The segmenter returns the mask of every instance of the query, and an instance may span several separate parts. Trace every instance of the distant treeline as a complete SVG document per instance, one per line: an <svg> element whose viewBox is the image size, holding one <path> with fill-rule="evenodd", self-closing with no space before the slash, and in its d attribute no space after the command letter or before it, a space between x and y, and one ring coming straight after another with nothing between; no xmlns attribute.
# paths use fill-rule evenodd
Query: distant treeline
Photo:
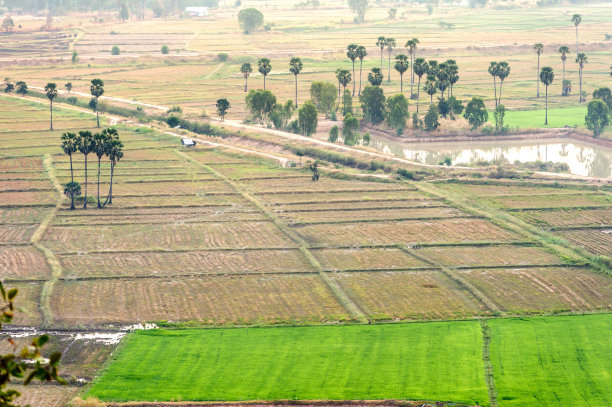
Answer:
<svg viewBox="0 0 612 407"><path fill-rule="evenodd" d="M141 10L143 5L148 9L156 11L162 9L168 12L175 12L180 11L189 6L197 6L218 7L218 0L0 0L0 5L12 11L38 12L47 10L56 13L61 13L73 11L118 11L123 3L133 10Z"/></svg>

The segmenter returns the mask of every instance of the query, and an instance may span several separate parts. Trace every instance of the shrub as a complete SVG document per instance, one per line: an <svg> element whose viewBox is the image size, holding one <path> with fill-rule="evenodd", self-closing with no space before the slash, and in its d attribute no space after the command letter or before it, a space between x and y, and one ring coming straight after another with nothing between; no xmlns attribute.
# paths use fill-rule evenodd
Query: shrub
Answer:
<svg viewBox="0 0 612 407"><path fill-rule="evenodd" d="M229 54L225 53L219 53L217 56L217 60L220 62L227 62L229 58Z"/></svg>
<svg viewBox="0 0 612 407"><path fill-rule="evenodd" d="M120 55L120 48L116 45L112 47L111 52L112 55Z"/></svg>
<svg viewBox="0 0 612 407"><path fill-rule="evenodd" d="M66 99L68 103L73 104L71 105L76 105L78 101L78 99L76 97L72 96Z"/></svg>
<svg viewBox="0 0 612 407"><path fill-rule="evenodd" d="M438 128L439 127L439 123L438 118L439 120L438 110L437 106L435 104L431 104L429 109L424 119L424 125L426 130L428 131L432 131Z"/></svg>
<svg viewBox="0 0 612 407"><path fill-rule="evenodd" d="M174 116L171 116L166 119L166 123L172 128L176 128L179 124L180 123L180 119L178 117Z"/></svg>
<svg viewBox="0 0 612 407"><path fill-rule="evenodd" d="M168 46L167 45L163 45L161 48L162 55L163 54L169 54L169 50L170 51Z"/></svg>
<svg viewBox="0 0 612 407"><path fill-rule="evenodd" d="M337 125L336 125L332 127L329 133L328 141L332 143L334 143L337 141L339 134L339 129Z"/></svg>
<svg viewBox="0 0 612 407"><path fill-rule="evenodd" d="M402 168L401 168L397 170L397 174L404 178L414 180L415 178L415 173Z"/></svg>
<svg viewBox="0 0 612 407"><path fill-rule="evenodd" d="M475 97L468 103L464 116L468 121L474 130L486 123L488 119L488 113L485 105L483 99Z"/></svg>

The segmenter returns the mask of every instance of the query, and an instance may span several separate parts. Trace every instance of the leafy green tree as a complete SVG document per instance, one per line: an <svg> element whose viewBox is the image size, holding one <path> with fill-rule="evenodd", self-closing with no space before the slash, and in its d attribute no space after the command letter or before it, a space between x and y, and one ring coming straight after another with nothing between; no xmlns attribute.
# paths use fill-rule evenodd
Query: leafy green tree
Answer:
<svg viewBox="0 0 612 407"><path fill-rule="evenodd" d="M332 143L334 143L337 141L339 134L339 129L337 125L336 125L332 127L329 133L328 141Z"/></svg>
<svg viewBox="0 0 612 407"><path fill-rule="evenodd" d="M123 145L119 138L119 135L116 129L110 128L102 131L106 134L107 141L106 154L109 158L111 165L111 172L110 179L109 192L107 198L104 203L104 207L108 204L112 204L112 189L114 177L114 171L118 161L123 157Z"/></svg>
<svg viewBox="0 0 612 407"><path fill-rule="evenodd" d="M444 100L444 93L450 85L450 79L449 81L450 76L448 64L445 62L439 65L439 69L437 70L436 79L436 86L440 91L441 96L441 100Z"/></svg>
<svg viewBox="0 0 612 407"><path fill-rule="evenodd" d="M306 136L310 136L315 133L318 123L318 113L315 105L311 101L307 101L298 111L298 122L301 132Z"/></svg>
<svg viewBox="0 0 612 407"><path fill-rule="evenodd" d="M22 395L18 391L7 387L13 379L23 380L23 384L27 386L35 379L48 382L55 381L62 384L67 384L58 374L58 366L62 353L56 352L51 354L47 362L43 359L41 351L43 346L49 341L49 336L45 334L35 338L28 346L23 347L18 355L12 353L0 354L0 407L19 407L12 403ZM14 316L15 302L18 292L17 288L7 289L0 281L0 330L4 324L11 322ZM9 334L7 341L16 347ZM33 367L26 362L34 361Z"/></svg>
<svg viewBox="0 0 612 407"><path fill-rule="evenodd" d="M245 85L244 89L245 93L248 91L248 79L253 70L251 64L249 63L243 63L240 69L240 71L245 79Z"/></svg>
<svg viewBox="0 0 612 407"><path fill-rule="evenodd" d="M408 101L403 94L398 94L388 98L386 104L387 102L387 124L392 128L396 129L398 135L402 134L407 124L407 121L409 117L408 105Z"/></svg>
<svg viewBox="0 0 612 407"><path fill-rule="evenodd" d="M311 85L310 91L311 99L315 104L318 110L323 113L329 118L329 116L332 112L335 107L337 98L336 91L336 86L331 83L327 82L318 81L314 81Z"/></svg>
<svg viewBox="0 0 612 407"><path fill-rule="evenodd" d="M104 82L100 79L94 79L91 81L90 92L95 100L95 108L97 120L97 127L100 128L99 113L99 99L104 93Z"/></svg>
<svg viewBox="0 0 612 407"><path fill-rule="evenodd" d="M376 45L377 46L380 48L380 69L382 72L383 66L383 52L386 46L386 38L383 36L379 36L377 40Z"/></svg>
<svg viewBox="0 0 612 407"><path fill-rule="evenodd" d="M287 100L284 105L276 104L270 114L270 119L276 129L286 129L288 124L292 117L295 110L295 106L291 100ZM335 87L334 89L334 96L335 94Z"/></svg>
<svg viewBox="0 0 612 407"><path fill-rule="evenodd" d="M180 122L180 118L176 116L172 115L166 119L166 123L167 123L169 127L173 128L177 128L178 125L179 127Z"/></svg>
<svg viewBox="0 0 612 407"><path fill-rule="evenodd" d="M472 127L472 131L478 128L488 121L488 113L483 99L475 97L473 97L471 101L467 104L464 116L468 121Z"/></svg>
<svg viewBox="0 0 612 407"><path fill-rule="evenodd" d="M383 75L381 69L374 67L368 75L368 80L372 86L380 86L382 83L383 79Z"/></svg>
<svg viewBox="0 0 612 407"><path fill-rule="evenodd" d="M111 55L116 56L120 55L121 52L119 46L115 45L111 48Z"/></svg>
<svg viewBox="0 0 612 407"><path fill-rule="evenodd" d="M348 113L353 114L352 102L352 98L351 93L347 88L344 92L343 97L343 115L350 114Z"/></svg>
<svg viewBox="0 0 612 407"><path fill-rule="evenodd" d="M11 16L6 16L3 20L1 28L6 31L4 32L12 32L13 29L15 24L14 25L14 21Z"/></svg>
<svg viewBox="0 0 612 407"><path fill-rule="evenodd" d="M363 46L358 46L356 50L357 57L358 57L360 61L360 65L359 86L359 91L358 95L361 95L362 83L362 70L363 60L367 55L367 51L365 47Z"/></svg>
<svg viewBox="0 0 612 407"><path fill-rule="evenodd" d="M587 115L585 116L585 120L587 128L593 131L594 137L598 137L610 123L610 110L606 104L602 100L596 99L590 102L587 106Z"/></svg>
<svg viewBox="0 0 612 407"><path fill-rule="evenodd" d="M494 115L496 130L498 132L502 132L504 128L504 124L505 112L506 110L504 105L500 104L495 108Z"/></svg>
<svg viewBox="0 0 612 407"><path fill-rule="evenodd" d="M435 104L431 104L426 115L425 114L424 122L425 128L427 131L431 131L436 130L439 126L440 125L438 120L439 118L438 112L438 108Z"/></svg>
<svg viewBox="0 0 612 407"><path fill-rule="evenodd" d="M102 209L102 205L100 199L100 183L101 161L102 157L107 154L108 146L109 141L107 133L103 132L101 133L97 133L93 135L92 142L92 152L97 156L98 160L97 185L97 205L98 209Z"/></svg>
<svg viewBox="0 0 612 407"><path fill-rule="evenodd" d="M359 128L359 120L351 114L349 114L344 117L343 122L343 128L342 133L344 141L344 144L351 146L357 144L359 136L358 130ZM365 95L365 89L364 92Z"/></svg>
<svg viewBox="0 0 612 407"><path fill-rule="evenodd" d="M570 52L570 51L569 47L565 46L561 46L559 49L559 53L561 54L561 58L563 66L562 81L563 84L565 81L565 68L567 56ZM562 95L564 95L563 93L562 91Z"/></svg>
<svg viewBox="0 0 612 407"><path fill-rule="evenodd" d="M254 32L263 25L264 17L262 13L258 10L254 8L248 8L241 10L238 14L238 21L241 28L245 34L250 34Z"/></svg>
<svg viewBox="0 0 612 407"><path fill-rule="evenodd" d="M543 52L544 47L542 43L536 43L534 46L534 50L536 51L538 58L537 67L537 71L539 75L540 69L540 56ZM538 99L540 97L539 90L539 84L540 82L538 77L537 86L537 95Z"/></svg>
<svg viewBox="0 0 612 407"><path fill-rule="evenodd" d="M76 50L74 51L73 52L71 60L73 64L76 64L79 60L78 53Z"/></svg>
<svg viewBox="0 0 612 407"><path fill-rule="evenodd" d="M358 53L357 48L358 50L359 46L355 44L349 44L347 47L347 54L346 52L347 57L351 60L352 64L352 76L355 77L355 61L358 57ZM353 89L352 96L355 96L356 81L353 81Z"/></svg>
<svg viewBox="0 0 612 407"><path fill-rule="evenodd" d="M73 168L72 154L76 152L80 143L79 139L75 133L67 132L62 135L61 140L62 142L61 147L64 153L69 156L70 164L71 179L71 183L74 183ZM75 210L74 201L74 197L72 197L70 210Z"/></svg>
<svg viewBox="0 0 612 407"><path fill-rule="evenodd" d="M293 57L290 61L289 66L290 66L289 71L294 75L295 79L295 103L296 109L298 106L298 99L297 78L298 74L302 71L303 67L303 65L301 59L297 57Z"/></svg>
<svg viewBox="0 0 612 407"><path fill-rule="evenodd" d="M461 101L456 98L455 96L451 96L448 100L449 105L450 109L453 114L458 115L462 113L464 109L464 107Z"/></svg>
<svg viewBox="0 0 612 407"><path fill-rule="evenodd" d="M312 177L312 181L314 182L318 181L320 176L318 166L319 162L318 160L308 166L310 170L311 170L313 174Z"/></svg>
<svg viewBox="0 0 612 407"><path fill-rule="evenodd" d="M250 111L252 119L263 121L267 120L272 110L276 104L276 98L270 91L264 90L250 90L245 99L246 108Z"/></svg>
<svg viewBox="0 0 612 407"><path fill-rule="evenodd" d="M338 104L339 104L341 96L341 91L340 86L342 86L343 90L346 90L346 86L351 82L351 72L345 69L340 68L336 70L336 79L337 77L339 83L338 90Z"/></svg>
<svg viewBox="0 0 612 407"><path fill-rule="evenodd" d="M390 83L391 62L391 55L392 51L396 46L396 42L395 38L386 38L386 44L385 44L388 51L388 78L387 82Z"/></svg>
<svg viewBox="0 0 612 407"><path fill-rule="evenodd" d="M588 61L588 59L585 53L578 53L577 55L576 62L579 66L579 79L580 83L579 92L579 102L581 103L586 100L584 99L582 94L582 90L583 72L584 66Z"/></svg>
<svg viewBox="0 0 612 407"><path fill-rule="evenodd" d="M129 19L129 11L128 6L126 0L120 0L119 3L119 18L123 21L125 21Z"/></svg>
<svg viewBox="0 0 612 407"><path fill-rule="evenodd" d="M511 69L509 65L506 61L503 61L498 64L498 76L500 79L500 85L499 98L497 103L496 101L496 106L501 105L502 89L503 83L506 78L510 75Z"/></svg>
<svg viewBox="0 0 612 407"><path fill-rule="evenodd" d="M404 48L407 48L411 59L411 64L413 68L411 72L411 98L414 98L413 89L414 80L416 65L415 67L416 55L417 47L420 41L416 38L407 41Z"/></svg>
<svg viewBox="0 0 612 407"><path fill-rule="evenodd" d="M453 86L457 83L460 78L461 77L457 74L459 73L459 69L457 64L455 60L451 59L450 59L446 61L447 66L448 80L450 91L449 98L452 97Z"/></svg>
<svg viewBox="0 0 612 407"><path fill-rule="evenodd" d="M28 87L25 81L18 81L16 84L16 89L15 93L24 96L28 94Z"/></svg>
<svg viewBox="0 0 612 407"><path fill-rule="evenodd" d="M268 58L261 58L258 62L258 71L263 75L264 79L264 90L266 90L266 78L272 69L271 62Z"/></svg>
<svg viewBox="0 0 612 407"><path fill-rule="evenodd" d="M574 14L572 17L571 21L572 21L575 27L576 37L576 54L580 53L579 52L578 43L578 27L581 22L581 15L579 14Z"/></svg>
<svg viewBox="0 0 612 407"><path fill-rule="evenodd" d="M451 112L451 108L450 104L448 100L440 99L438 103L438 110L441 116L446 119L447 117Z"/></svg>
<svg viewBox="0 0 612 407"><path fill-rule="evenodd" d="M224 121L225 116L227 112L231 107L231 105L229 101L225 98L220 98L222 99L217 100L216 107L218 115L220 116L222 121Z"/></svg>
<svg viewBox="0 0 612 407"><path fill-rule="evenodd" d="M55 83L48 83L44 88L46 96L49 99L50 103L50 130L53 131L53 101L57 96L58 95L57 86Z"/></svg>
<svg viewBox="0 0 612 407"><path fill-rule="evenodd" d="M15 89L15 85L13 83L9 82L7 82L5 86L4 92L6 93L10 93L14 92Z"/></svg>
<svg viewBox="0 0 612 407"><path fill-rule="evenodd" d="M397 15L397 9L395 8L391 8L388 10L388 14L389 20L395 20L395 19Z"/></svg>
<svg viewBox="0 0 612 407"><path fill-rule="evenodd" d="M356 21L362 23L365 21L365 13L368 7L368 0L349 0L348 3L350 8L355 15L356 13Z"/></svg>
<svg viewBox="0 0 612 407"><path fill-rule="evenodd" d="M77 182L70 182L64 185L64 195L69 198L71 199L71 205L70 210L74 210L75 209L74 205L74 201L75 197L81 196L81 187L79 183Z"/></svg>
<svg viewBox="0 0 612 407"><path fill-rule="evenodd" d="M437 93L437 90L435 78L431 75L428 75L426 83L424 85L424 89L427 94L430 95L430 103L433 102L433 95Z"/></svg>
<svg viewBox="0 0 612 407"><path fill-rule="evenodd" d="M547 125L548 124L547 119L547 102L548 86L553 82L554 78L554 73L552 68L550 67L543 67L541 72L540 74L540 78L541 82L545 85L546 89L546 108L545 125Z"/></svg>
<svg viewBox="0 0 612 407"><path fill-rule="evenodd" d="M611 88L603 87L599 87L601 88L595 90L593 93L593 98L602 100L607 105L609 109L612 109L612 93L610 89Z"/></svg>
<svg viewBox="0 0 612 407"><path fill-rule="evenodd" d="M418 114L419 109L420 89L420 84L422 76L427 74L429 70L429 66L424 58L418 58L414 60L413 71L414 75L418 76L417 97L416 96L417 102L417 109L416 113ZM411 95L412 93L412 86L411 88Z"/></svg>
<svg viewBox="0 0 612 407"><path fill-rule="evenodd" d="M83 208L86 209L87 207L87 199L88 177L88 154L93 153L93 134L89 131L79 131L79 139L77 145L78 151L84 155L84 162L85 186L84 203Z"/></svg>
<svg viewBox="0 0 612 407"><path fill-rule="evenodd" d="M397 70L400 75L400 90L402 94L403 92L403 74L408 70L409 66L409 61L407 56L403 54L400 54L396 56L395 61L395 70Z"/></svg>
<svg viewBox="0 0 612 407"><path fill-rule="evenodd" d="M67 82L65 85L65 87L68 93L70 93L72 91L73 85L71 82Z"/></svg>
<svg viewBox="0 0 612 407"><path fill-rule="evenodd" d="M378 86L366 86L360 98L360 99L365 120L375 125L382 122L385 118L385 97L382 88Z"/></svg>
<svg viewBox="0 0 612 407"><path fill-rule="evenodd" d="M163 44L165 45L162 45L161 50L162 54L166 55L169 54L170 50L168 46L168 45Z"/></svg>

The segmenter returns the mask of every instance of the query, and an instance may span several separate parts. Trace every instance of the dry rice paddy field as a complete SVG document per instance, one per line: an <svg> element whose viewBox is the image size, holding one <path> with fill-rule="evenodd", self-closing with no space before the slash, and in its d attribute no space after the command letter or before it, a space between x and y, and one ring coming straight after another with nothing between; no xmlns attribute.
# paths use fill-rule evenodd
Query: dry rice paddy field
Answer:
<svg viewBox="0 0 612 407"><path fill-rule="evenodd" d="M62 131L97 130L92 115L57 107L55 115L61 125L54 132L44 129L48 116L47 108L30 100L0 96L0 111L9 111L14 123L0 132L0 278L9 286L19 287L21 311L15 321L19 326L109 333L133 324L151 322L168 327L219 327L265 325L327 325L343 323L416 322L592 313L607 314L612 308L612 280L603 263L611 256L609 234L612 227L612 197L605 187L573 182L465 181L412 182L389 178L337 176L326 167L319 182L312 182L306 168L284 168L275 162L214 147L181 148L178 139L152 129L125 124L116 126L125 145L124 157L116 167L113 204L99 211L91 201L88 209L69 210L69 200L61 194L62 185L70 180L70 162L59 146ZM74 348L61 341L52 346L66 352L66 373L85 382L91 381L116 345L87 339ZM460 401L485 403L484 369L478 364L475 390L442 393L436 392L389 393L394 397L455 398ZM469 330L462 333L478 349L476 359L482 363L483 335L477 322L471 320ZM97 161L89 156L87 189L90 197L97 195ZM100 196L106 198L110 168L107 159L102 159ZM73 156L74 176L85 188L83 156ZM332 393L339 398L344 395L384 398L381 392ZM54 399L64 400L79 391L74 382ZM27 397L36 405L53 405L51 401L39 402L38 386ZM191 399L209 399L213 396L188 394ZM84 351L91 360L70 352ZM271 398L287 393L270 391Z"/></svg>

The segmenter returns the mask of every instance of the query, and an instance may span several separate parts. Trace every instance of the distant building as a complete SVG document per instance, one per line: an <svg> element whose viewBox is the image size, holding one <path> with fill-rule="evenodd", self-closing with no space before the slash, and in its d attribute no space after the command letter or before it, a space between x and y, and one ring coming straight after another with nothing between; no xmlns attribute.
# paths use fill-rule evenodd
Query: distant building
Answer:
<svg viewBox="0 0 612 407"><path fill-rule="evenodd" d="M196 144L196 142L192 139L189 138L185 138L181 140L182 146L187 147L194 147Z"/></svg>
<svg viewBox="0 0 612 407"><path fill-rule="evenodd" d="M186 7L185 12L190 16L204 17L209 15L209 8L207 7Z"/></svg>

